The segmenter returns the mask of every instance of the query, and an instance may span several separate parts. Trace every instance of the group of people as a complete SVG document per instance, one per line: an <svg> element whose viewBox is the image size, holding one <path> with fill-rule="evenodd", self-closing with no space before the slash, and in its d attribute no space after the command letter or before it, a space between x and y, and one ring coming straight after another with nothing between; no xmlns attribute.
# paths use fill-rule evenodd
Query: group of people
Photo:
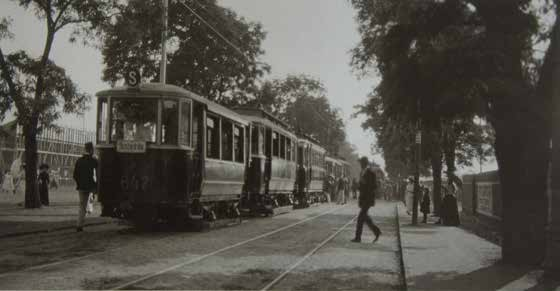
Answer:
<svg viewBox="0 0 560 291"><path fill-rule="evenodd" d="M329 200L332 201L336 201L336 203L342 205L347 203L349 199L357 199L358 183L355 178L350 182L350 178L346 176L342 176L336 179L332 176L330 176L327 181L328 188L327 191L330 195ZM349 195L352 194L352 196Z"/></svg>
<svg viewBox="0 0 560 291"><path fill-rule="evenodd" d="M15 195L24 189L26 180L25 173L25 164L21 162L20 158L13 162L10 170L5 170L2 176L0 174L0 192ZM49 206L49 188L58 188L58 184L55 179L51 179L49 173L49 164L43 163L39 166L39 170L37 183L41 205Z"/></svg>
<svg viewBox="0 0 560 291"><path fill-rule="evenodd" d="M439 218L436 224L441 224L449 226L456 226L460 224L457 201L455 194L455 185L451 184L442 187L443 198L440 206L439 213L435 213ZM419 185L420 188L421 198L419 205L420 207L420 211L423 215L422 223L427 223L428 214L432 213L432 203L429 188L423 185ZM407 212L410 216L413 211L414 183L412 179L409 179L409 182L406 188L405 199L405 204L407 208Z"/></svg>

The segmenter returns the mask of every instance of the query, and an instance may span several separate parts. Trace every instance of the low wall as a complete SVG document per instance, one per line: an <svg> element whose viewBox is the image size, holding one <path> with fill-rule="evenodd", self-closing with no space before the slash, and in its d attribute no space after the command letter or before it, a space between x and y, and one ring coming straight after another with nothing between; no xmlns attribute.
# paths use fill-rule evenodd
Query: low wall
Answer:
<svg viewBox="0 0 560 291"><path fill-rule="evenodd" d="M502 196L498 173L497 171L493 171L489 172L485 172L480 174L463 176L463 188L461 200L463 208L463 212L470 215L481 215L495 219L500 220L502 216Z"/></svg>

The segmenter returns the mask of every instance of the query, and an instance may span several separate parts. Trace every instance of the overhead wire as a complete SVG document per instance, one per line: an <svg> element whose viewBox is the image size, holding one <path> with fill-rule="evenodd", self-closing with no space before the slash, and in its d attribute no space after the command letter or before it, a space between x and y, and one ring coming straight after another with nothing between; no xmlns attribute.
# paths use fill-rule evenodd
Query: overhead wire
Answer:
<svg viewBox="0 0 560 291"><path fill-rule="evenodd" d="M185 8L189 10L195 17L209 28L220 38L238 53L249 63L251 63L251 61L243 52L239 47L234 44L215 28L209 23L192 8L188 5L182 0L178 0L178 3L182 4Z"/></svg>

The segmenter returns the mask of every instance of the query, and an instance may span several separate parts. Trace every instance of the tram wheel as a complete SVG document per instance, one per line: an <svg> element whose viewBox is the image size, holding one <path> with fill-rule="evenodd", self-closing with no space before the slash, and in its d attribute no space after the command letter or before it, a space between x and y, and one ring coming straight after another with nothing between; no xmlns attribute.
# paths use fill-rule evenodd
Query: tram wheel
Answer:
<svg viewBox="0 0 560 291"><path fill-rule="evenodd" d="M136 208L133 215L133 221L135 225L139 230L144 231L153 231L155 228L157 220L157 209L153 207L143 207L139 208Z"/></svg>

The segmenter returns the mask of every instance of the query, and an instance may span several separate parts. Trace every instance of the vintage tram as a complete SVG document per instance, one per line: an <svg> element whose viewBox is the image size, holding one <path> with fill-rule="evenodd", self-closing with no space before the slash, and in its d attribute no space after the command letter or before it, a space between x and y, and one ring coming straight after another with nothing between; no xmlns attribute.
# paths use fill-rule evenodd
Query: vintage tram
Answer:
<svg viewBox="0 0 560 291"><path fill-rule="evenodd" d="M298 139L297 161L297 178L295 208L303 208L315 203L328 201L323 191L323 186L325 173L324 162L326 150L315 141L309 137L303 137L303 136Z"/></svg>
<svg viewBox="0 0 560 291"><path fill-rule="evenodd" d="M237 207L245 180L246 156L246 131L249 123L237 113L193 93L176 86L157 83L149 83L131 87L120 87L98 92L97 146L99 158L99 199L103 207L102 215L130 219L142 225L150 225L159 219L181 222L191 219L203 219L212 220L224 217L235 217L239 215Z"/></svg>
<svg viewBox="0 0 560 291"><path fill-rule="evenodd" d="M148 83L135 86L124 86L98 92L97 137L97 150L99 158L99 179L98 184L99 200L102 206L102 215L132 220L141 226L151 226L160 220L183 224L189 221L211 221L223 218L237 218L241 212L265 215L286 211L293 208L303 208L315 203L330 201L324 191L327 174L333 172L338 177L342 171L342 162L326 156L326 151L314 138L295 135L288 125L272 115L260 109L252 108L239 108L229 109L191 92L176 86L157 83Z"/></svg>
<svg viewBox="0 0 560 291"><path fill-rule="evenodd" d="M257 108L250 108L242 107L233 109L240 114L249 122L248 134L250 141L248 154L249 158L247 166L246 185L244 194L241 200L241 209L254 214L270 214L284 212L292 208L295 181L296 177L296 147L297 139L295 135L291 133L288 126L280 120L269 113Z"/></svg>

